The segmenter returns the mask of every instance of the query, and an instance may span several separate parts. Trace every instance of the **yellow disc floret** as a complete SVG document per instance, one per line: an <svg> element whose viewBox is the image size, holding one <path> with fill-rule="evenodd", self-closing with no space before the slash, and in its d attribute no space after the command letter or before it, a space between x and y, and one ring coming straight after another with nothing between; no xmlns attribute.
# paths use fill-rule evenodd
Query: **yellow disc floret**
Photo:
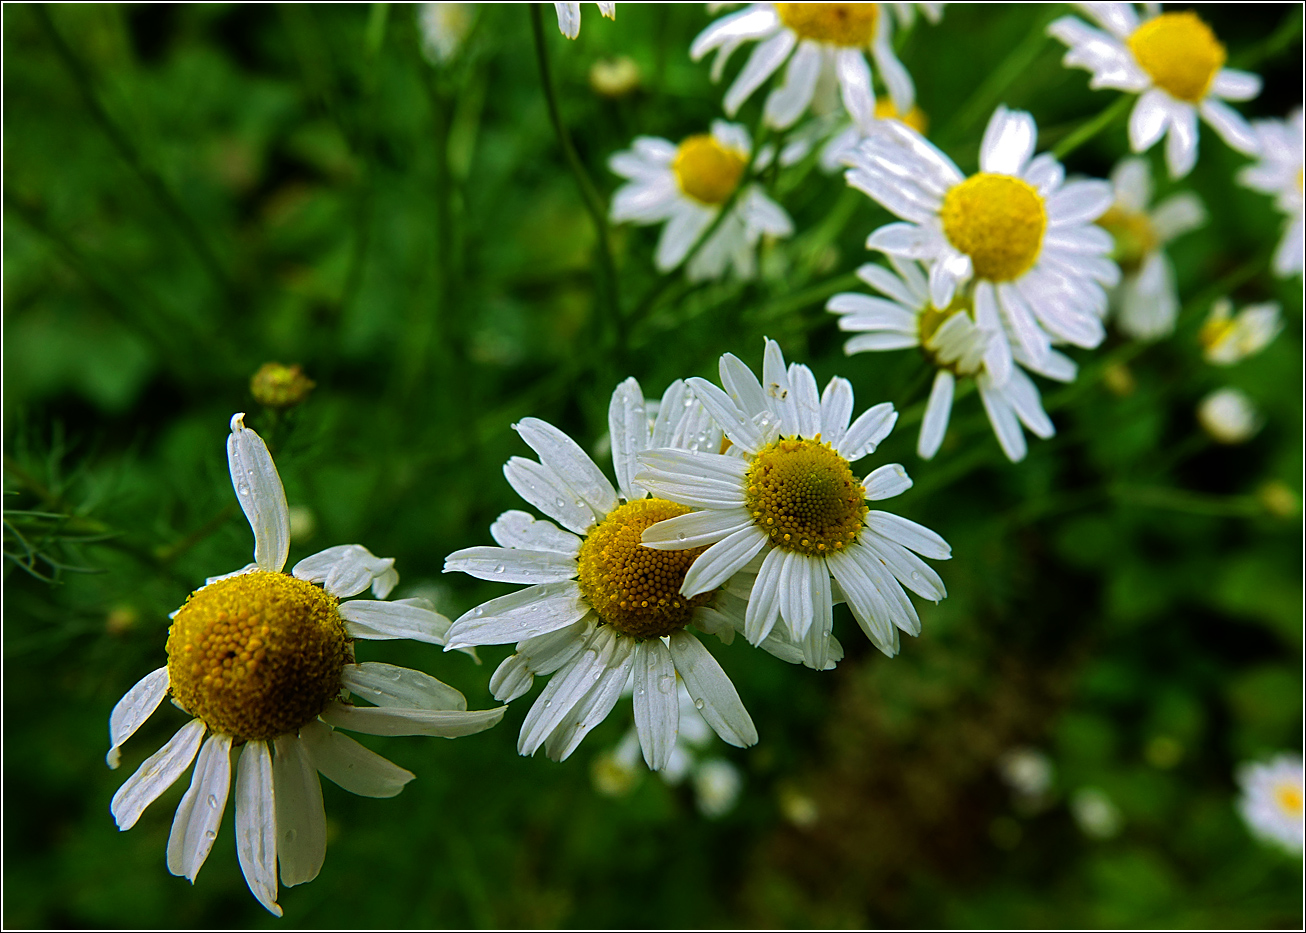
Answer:
<svg viewBox="0 0 1306 933"><path fill-rule="evenodd" d="M704 204L717 205L725 202L737 188L747 163L747 156L737 150L723 146L710 133L687 137L680 145L672 163L672 168L679 186L683 193Z"/></svg>
<svg viewBox="0 0 1306 933"><path fill-rule="evenodd" d="M855 542L867 511L864 488L854 476L849 463L818 438L780 438L760 451L747 471L745 504L757 524L768 532L774 545L814 556L838 551Z"/></svg>
<svg viewBox="0 0 1306 933"><path fill-rule="evenodd" d="M1298 818L1302 817L1305 801L1302 788L1288 783L1278 785L1274 793L1276 801L1283 810Z"/></svg>
<svg viewBox="0 0 1306 933"><path fill-rule="evenodd" d="M973 375L969 371L964 373L958 368L959 360L947 363L941 360L931 342L942 325L957 314L965 314L973 319L973 303L969 293L959 290L956 294L952 303L942 310L936 308L931 304L927 304L919 314L917 321L920 346L922 353L931 364L938 368L948 369L957 375Z"/></svg>
<svg viewBox="0 0 1306 933"><path fill-rule="evenodd" d="M879 5L875 3L776 3L775 7L780 20L801 39L808 39L848 47L865 47L874 39L879 13Z"/></svg>
<svg viewBox="0 0 1306 933"><path fill-rule="evenodd" d="M578 556L580 588L583 594L604 622L623 634L642 640L671 634L687 625L695 609L711 600L712 592L687 599L679 592L690 565L706 548L702 547L679 550L656 550L641 545L641 534L652 524L690 512L690 508L661 499L653 498L629 502L613 510L583 541Z"/></svg>
<svg viewBox="0 0 1306 933"><path fill-rule="evenodd" d="M1123 273L1130 274L1138 272L1146 256L1160 246L1160 238L1147 214L1140 211L1130 211L1118 206L1112 206L1095 223L1111 234L1115 242L1112 258L1120 265Z"/></svg>
<svg viewBox="0 0 1306 933"><path fill-rule="evenodd" d="M976 277L993 281L1010 281L1024 274L1038 258L1047 223L1044 201L1034 188L1019 178L999 174L979 173L954 186L945 196L940 213L944 233L954 248L970 257Z"/></svg>
<svg viewBox="0 0 1306 933"><path fill-rule="evenodd" d="M169 683L175 699L188 712L203 721L211 730L240 740L267 739L296 730L314 719L341 691L341 673L349 658L349 640L338 612L338 600L317 586L282 573L259 571L218 580L193 593L174 618L167 643Z"/></svg>
<svg viewBox="0 0 1306 933"><path fill-rule="evenodd" d="M1151 77L1156 86L1178 99L1195 103L1203 98L1226 60L1226 51L1207 24L1191 11L1162 14L1142 24L1128 39L1128 45L1140 67Z"/></svg>
<svg viewBox="0 0 1306 933"><path fill-rule="evenodd" d="M904 114L897 109L890 98L885 97L877 100L873 116L877 119L894 119L908 126L924 136L927 132L928 126L928 118L919 106L913 106Z"/></svg>

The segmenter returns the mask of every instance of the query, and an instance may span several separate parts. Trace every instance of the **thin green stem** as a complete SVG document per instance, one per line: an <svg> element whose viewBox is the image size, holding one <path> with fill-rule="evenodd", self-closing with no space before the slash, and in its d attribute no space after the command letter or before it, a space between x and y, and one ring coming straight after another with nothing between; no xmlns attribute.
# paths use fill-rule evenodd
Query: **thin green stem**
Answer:
<svg viewBox="0 0 1306 933"><path fill-rule="evenodd" d="M1120 484L1108 488L1110 496L1123 504L1181 512L1195 515L1217 517L1255 517L1265 513L1265 509L1255 496L1248 495L1232 496L1214 495L1173 488L1132 486Z"/></svg>
<svg viewBox="0 0 1306 933"><path fill-rule="evenodd" d="M1131 95L1123 95L1093 118L1089 120L1068 135L1050 151L1057 160L1063 160L1068 155L1112 125L1125 114L1134 99Z"/></svg>

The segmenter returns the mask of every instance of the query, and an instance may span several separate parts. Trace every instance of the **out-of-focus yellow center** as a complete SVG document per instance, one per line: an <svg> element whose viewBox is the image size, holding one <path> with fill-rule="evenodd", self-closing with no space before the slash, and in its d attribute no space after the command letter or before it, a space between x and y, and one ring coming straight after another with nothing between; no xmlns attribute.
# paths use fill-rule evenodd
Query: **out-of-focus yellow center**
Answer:
<svg viewBox="0 0 1306 933"><path fill-rule="evenodd" d="M188 712L203 721L213 732L229 735L236 740L267 739L296 730L314 719L341 691L341 673L349 658L349 640L338 612L338 600L317 586L282 573L259 571L221 579L194 592L173 619L167 643L169 681L174 698Z"/></svg>
<svg viewBox="0 0 1306 933"><path fill-rule="evenodd" d="M1213 316L1203 323L1199 333L1199 340L1205 350L1209 351L1229 340L1232 336L1236 328L1236 321L1231 317Z"/></svg>
<svg viewBox="0 0 1306 933"><path fill-rule="evenodd" d="M704 204L717 205L725 202L737 188L748 160L742 152L722 146L710 133L687 137L680 145L672 163L672 168L680 189L688 196Z"/></svg>
<svg viewBox="0 0 1306 933"><path fill-rule="evenodd" d="M1034 188L1019 178L991 173L979 173L956 185L945 195L940 214L944 233L955 248L970 257L976 277L993 281L1008 281L1019 277L1031 267L1038 257L1047 222L1044 201Z"/></svg>
<svg viewBox="0 0 1306 933"><path fill-rule="evenodd" d="M781 22L799 37L846 47L863 47L870 44L875 35L879 13L879 5L875 3L776 3L775 8Z"/></svg>
<svg viewBox="0 0 1306 933"><path fill-rule="evenodd" d="M1285 811L1299 818L1303 815L1305 800L1302 788L1291 784L1282 784L1275 789L1275 799L1279 806Z"/></svg>
<svg viewBox="0 0 1306 933"><path fill-rule="evenodd" d="M657 550L641 545L642 531L654 524L692 511L687 507L657 498L631 501L613 510L583 541L579 553L579 583L582 593L604 622L623 634L642 640L669 635L687 625L695 609L709 601L714 591L686 599L679 592L690 565L706 548L702 547L679 550Z"/></svg>
<svg viewBox="0 0 1306 933"><path fill-rule="evenodd" d="M1191 11L1162 14L1142 24L1127 40L1130 49L1139 65L1152 79L1156 86L1178 99L1195 103L1203 98L1226 60L1226 51L1209 26Z"/></svg>
<svg viewBox="0 0 1306 933"><path fill-rule="evenodd" d="M761 450L754 459L746 474L745 504L757 524L768 532L773 543L782 548L812 555L820 555L840 550L856 540L867 511L864 488L854 475L849 463L818 438L781 438Z"/></svg>
<svg viewBox="0 0 1306 933"><path fill-rule="evenodd" d="M936 349L932 344L932 340L940 328L950 319L958 314L965 314L973 319L973 305L969 291L958 290L953 302L944 309L940 310L929 304L920 312L918 319L918 329L921 351L928 361L937 368L948 369L957 375L973 375L973 371L962 372L959 367L959 359L947 364L940 360Z"/></svg>
<svg viewBox="0 0 1306 933"><path fill-rule="evenodd" d="M1095 223L1111 234L1115 242L1112 258L1119 264L1123 273L1129 275L1138 272L1145 258L1160 245L1160 238L1147 214L1140 211L1130 211L1114 204Z"/></svg>
<svg viewBox="0 0 1306 933"><path fill-rule="evenodd" d="M903 123L921 134L926 135L928 127L928 119L925 113L917 106L913 106L905 115L899 112L889 97L882 97L876 101L874 113L875 119L893 119Z"/></svg>

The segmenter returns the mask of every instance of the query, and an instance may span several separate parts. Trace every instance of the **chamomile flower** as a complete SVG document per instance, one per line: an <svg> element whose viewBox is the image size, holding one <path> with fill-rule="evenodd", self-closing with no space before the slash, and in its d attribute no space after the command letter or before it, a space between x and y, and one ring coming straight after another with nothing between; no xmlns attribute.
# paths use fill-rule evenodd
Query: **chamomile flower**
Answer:
<svg viewBox="0 0 1306 933"><path fill-rule="evenodd" d="M475 13L475 4L454 2L432 2L419 4L417 14L422 43L423 54L431 64L439 66L449 62L457 55L472 27Z"/></svg>
<svg viewBox="0 0 1306 933"><path fill-rule="evenodd" d="M950 304L940 309L932 304L926 274L918 264L890 254L889 259L897 274L879 265L866 264L857 271L858 277L885 297L846 292L835 296L827 303L827 310L839 315L839 329L857 334L844 343L846 354L918 347L936 372L918 439L917 453L926 460L936 455L947 429L957 379L975 379L984 407L1003 451L1013 462L1023 459L1027 451L1022 425L1038 437L1049 438L1056 432L1041 404L1039 391L1021 367L1064 383L1074 380L1077 366L1067 357L1052 348L1041 365L1027 358L1018 343L1000 352L1012 356L1019 365L1009 366L1005 381L994 380L986 362L999 353L991 344L1009 340L1005 332L981 328L970 292L957 293Z"/></svg>
<svg viewBox="0 0 1306 933"><path fill-rule="evenodd" d="M1273 302L1250 305L1234 315L1232 302L1223 297L1214 303L1209 315L1198 336L1204 348L1204 357L1209 364L1226 366L1231 365L1259 352L1270 343L1282 328L1279 305Z"/></svg>
<svg viewBox="0 0 1306 933"><path fill-rule="evenodd" d="M979 172L966 178L949 158L919 134L897 121L880 121L871 135L847 158L849 182L905 221L880 227L868 237L867 247L928 264L930 301L936 309L947 309L959 294L973 306L975 323L987 332L1006 333L1009 339L990 341L985 366L995 384L1004 383L1011 371L1012 347L1020 347L1022 359L1039 368L1048 367L1053 343L1064 342L1091 349L1103 340L1108 287L1119 282L1119 267L1108 258L1113 245L1110 235L1092 223L1111 205L1111 186L1099 180L1065 181L1062 166L1048 153L1032 158L1037 130L1030 114L999 107L989 122L981 147Z"/></svg>
<svg viewBox="0 0 1306 933"><path fill-rule="evenodd" d="M325 858L326 825L318 772L353 793L375 797L393 797L415 776L335 731L336 727L370 734L460 736L488 729L502 718L505 708L469 712L461 693L424 673L383 663L354 661L352 640L406 638L442 645L450 623L421 600L384 601L398 579L391 559L379 559L358 544L333 547L298 562L290 575L283 572L290 544L288 509L282 485L266 445L236 414L232 419L227 453L234 488L255 535L254 563L234 573L210 579L174 615L167 642L167 664L144 677L125 694L111 713L109 766L118 767L121 747L171 694L175 705L194 717L122 785L111 801L111 813L124 832L195 761L194 776L176 811L167 848L168 870L193 882L214 844L232 788L232 753L239 746L234 788L237 856L251 893L272 913L279 915L277 864L282 883L291 886L315 879ZM344 699L347 690L377 705L359 708ZM370 587L377 599L348 599Z"/></svg>
<svg viewBox="0 0 1306 933"><path fill-rule="evenodd" d="M530 584L527 588L486 602L461 616L450 629L448 647L516 643L516 652L499 666L489 684L495 696L505 703L528 692L537 673L553 675L525 718L518 742L519 753L532 756L542 745L550 758L563 761L610 711L633 676L635 724L646 762L653 771L666 767L675 744L679 718L675 688L678 673L703 716L722 740L742 748L756 743L757 731L727 675L688 626L710 631L742 625L743 601L720 589L725 579L686 598L680 584L702 550L664 552L640 546L643 529L690 509L664 498L652 498L635 478L637 456L653 446L685 451L720 449L720 434L684 384L677 381L664 393L657 420L650 428L639 383L630 378L613 393L609 416L616 489L574 440L541 420L529 418L513 426L541 460L514 457L503 468L510 485L527 501L558 523L537 519L523 511L504 512L490 529L500 547L472 547L449 554L444 568L492 581Z"/></svg>
<svg viewBox="0 0 1306 933"><path fill-rule="evenodd" d="M711 70L713 81L718 80L730 55L747 41L760 41L724 97L724 111L731 116L774 73L788 61L784 84L771 91L764 106L767 125L781 130L790 126L810 107L821 85L837 83L845 109L854 119L867 124L873 117L875 102L872 86L872 74L866 55L868 50L896 108L907 113L914 103L914 84L892 48L892 17L885 14L887 5L876 3L756 3L716 21L695 38L689 51L695 62L713 50L718 51Z"/></svg>
<svg viewBox="0 0 1306 933"><path fill-rule="evenodd" d="M560 32L566 37L573 40L578 37L581 20L581 3L554 3ZM596 4L602 16L615 20L615 2L601 2Z"/></svg>
<svg viewBox="0 0 1306 933"><path fill-rule="evenodd" d="M1176 193L1149 211L1152 194L1151 173L1146 158L1130 157L1121 161L1112 173L1113 204L1096 222L1113 236L1115 244L1114 257L1121 267L1122 279L1112 297L1118 328L1130 337L1146 340L1162 337L1173 330L1179 306L1173 268L1163 248L1171 240L1204 224L1206 213L1200 199L1191 192Z"/></svg>
<svg viewBox="0 0 1306 933"><path fill-rule="evenodd" d="M1258 838L1277 845L1292 854L1301 855L1303 851L1304 829L1304 805L1306 801L1306 789L1303 778L1303 763L1300 757L1284 754L1265 762L1249 763L1240 766L1237 776L1242 792L1238 807L1247 825Z"/></svg>
<svg viewBox="0 0 1306 933"><path fill-rule="evenodd" d="M729 213L689 261L686 273L691 281L716 279L733 267L735 274L744 280L756 274L756 247L763 236L787 237L794 229L788 214L744 174L749 167L751 144L747 131L739 125L716 120L710 133L690 136L677 145L661 138L637 137L631 149L614 154L609 161L610 170L630 180L614 193L610 218L617 223L629 221L642 225L665 223L655 254L655 267L666 273L681 264L730 199L735 199ZM766 166L772 154L764 150L752 166L755 171Z"/></svg>
<svg viewBox="0 0 1306 933"><path fill-rule="evenodd" d="M863 631L880 650L892 657L899 648L898 630L919 634L920 620L902 586L936 602L947 594L940 578L916 553L936 559L950 558L950 547L935 532L891 513L868 509L866 502L891 498L910 488L911 482L900 464L884 465L860 480L850 465L871 453L890 432L898 416L889 402L873 407L850 424L854 398L849 382L836 376L820 396L811 369L795 364L786 368L779 345L766 341L762 382L733 354L722 356L719 371L725 391L698 377L687 382L733 445L726 454L668 449L651 450L638 458L644 468L634 480L655 494L697 509L653 525L642 533L644 545L667 552L706 548L686 573L680 592L687 599L711 591L763 554L746 610L744 634L753 645L762 642L783 618L790 639L802 647L804 664L819 670L828 664L835 582Z"/></svg>
<svg viewBox="0 0 1306 933"><path fill-rule="evenodd" d="M1289 217L1285 232L1274 256L1273 267L1276 274L1283 277L1302 273L1306 255L1306 200L1303 196L1303 152L1306 145L1306 126L1303 121L1303 111L1299 107L1287 121L1275 120L1256 121L1252 126L1259 144L1260 161L1241 170L1238 177L1240 183L1255 190L1276 196L1275 206Z"/></svg>
<svg viewBox="0 0 1306 933"><path fill-rule="evenodd" d="M827 174L833 174L843 168L845 159L869 133L873 127L858 124L840 110L814 117L800 128L791 133L779 156L780 165L788 166L803 160L816 146L821 146L818 162L820 169ZM874 121L893 119L902 122L922 135L926 134L928 118L918 105L901 114L887 97L877 99L874 111Z"/></svg>
<svg viewBox="0 0 1306 933"><path fill-rule="evenodd" d="M1226 51L1209 26L1192 11L1151 13L1141 19L1130 3L1086 3L1078 6L1103 29L1096 29L1074 16L1061 17L1050 25L1047 32L1070 47L1062 63L1067 67L1082 67L1092 72L1090 88L1112 88L1140 94L1129 119L1129 140L1135 154L1146 151L1167 135L1165 156L1171 178L1181 178L1191 171L1198 155L1198 114L1233 148L1250 156L1256 152L1257 140L1247 121L1223 101L1247 101L1260 93L1262 79L1251 73L1225 68Z"/></svg>
<svg viewBox="0 0 1306 933"><path fill-rule="evenodd" d="M1200 425L1212 439L1221 444L1235 445L1247 442L1261 429L1263 419L1255 404L1245 392L1233 387L1226 387L1209 393L1198 405L1197 416Z"/></svg>

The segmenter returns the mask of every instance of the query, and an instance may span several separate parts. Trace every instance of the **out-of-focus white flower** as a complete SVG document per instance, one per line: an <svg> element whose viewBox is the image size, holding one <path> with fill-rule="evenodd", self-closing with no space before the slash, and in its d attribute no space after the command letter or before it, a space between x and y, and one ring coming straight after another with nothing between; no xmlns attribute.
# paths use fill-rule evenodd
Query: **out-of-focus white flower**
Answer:
<svg viewBox="0 0 1306 933"><path fill-rule="evenodd" d="M1265 762L1246 763L1239 767L1237 776L1242 792L1238 805L1239 810L1250 829L1258 838L1277 845L1295 855L1302 855L1304 837L1303 820L1306 797L1302 757L1284 754Z"/></svg>
<svg viewBox="0 0 1306 933"><path fill-rule="evenodd" d="M1028 747L1016 747L1005 752L998 760L997 765L999 773L1003 780L1018 797L1028 800L1036 800L1045 796L1051 788L1054 773L1051 760L1040 750Z"/></svg>
<svg viewBox="0 0 1306 933"><path fill-rule="evenodd" d="M898 111L889 98L880 96L876 102L873 121L869 126L856 123L841 109L815 116L790 133L779 157L780 164L786 166L795 164L803 159L817 146L821 146L818 164L823 173L832 174L844 167L846 159L874 128L875 121L893 119L903 123L922 135L926 135L929 120L920 106L914 106L904 114Z"/></svg>
<svg viewBox="0 0 1306 933"><path fill-rule="evenodd" d="M1261 426L1261 416L1252 401L1243 391L1229 387L1217 390L1206 396L1199 405L1197 415L1202 428L1216 441L1223 444L1234 445L1244 443L1256 434Z"/></svg>
<svg viewBox="0 0 1306 933"><path fill-rule="evenodd" d="M452 2L421 3L416 11L422 39L423 54L432 65L442 65L453 59L458 53L473 24L476 4Z"/></svg>
<svg viewBox="0 0 1306 933"><path fill-rule="evenodd" d="M1094 787L1085 787L1077 790L1071 797L1070 804L1072 815L1082 831L1091 838L1100 839L1109 839L1118 834L1123 825L1123 816L1112 800L1101 789Z"/></svg>
<svg viewBox="0 0 1306 933"><path fill-rule="evenodd" d="M1121 161L1112 173L1113 204L1096 222L1111 234L1115 243L1114 257L1121 267L1123 278L1112 296L1117 315L1116 322L1122 332L1137 339L1150 340L1166 335L1173 330L1179 307L1173 268L1163 248L1172 239L1206 223L1206 213L1200 199L1191 192L1176 193L1149 211L1148 207L1152 196L1152 178L1147 159L1131 156Z"/></svg>
<svg viewBox="0 0 1306 933"><path fill-rule="evenodd" d="M1270 343L1282 328L1279 305L1273 302L1250 305L1234 315L1232 301L1222 297L1213 304L1210 314L1199 335L1206 361L1215 365L1231 365L1259 352Z"/></svg>
<svg viewBox="0 0 1306 933"><path fill-rule="evenodd" d="M634 59L629 56L622 55L612 58L599 59L592 64L588 76L591 88L601 96L614 99L626 96L639 88L641 79L640 70Z"/></svg>
<svg viewBox="0 0 1306 933"><path fill-rule="evenodd" d="M581 20L581 3L554 3L560 32L566 37L573 40L578 37ZM604 17L615 20L615 2L600 2L596 4Z"/></svg>
<svg viewBox="0 0 1306 933"><path fill-rule="evenodd" d="M1276 274L1283 277L1302 273L1306 254L1306 199L1303 195L1304 150L1306 146L1306 125L1303 120L1303 110L1299 107L1287 121L1279 120L1255 121L1252 126L1259 144L1260 161L1241 170L1238 177L1240 183L1255 190L1274 195L1276 207L1288 217L1285 233L1275 253L1273 267Z"/></svg>
<svg viewBox="0 0 1306 933"><path fill-rule="evenodd" d="M1103 29L1095 29L1073 15L1053 21L1047 32L1070 47L1063 60L1065 67L1082 67L1092 72L1091 88L1113 88L1140 95L1129 119L1129 139L1134 153L1145 152L1168 133L1165 156L1172 179L1189 174L1198 156L1198 114L1233 148L1249 156L1257 153L1257 138L1247 121L1223 101L1247 101L1260 93L1262 82L1256 74L1224 68L1227 52L1208 25L1192 11L1158 13L1156 4L1141 19L1130 3L1091 3L1079 7Z"/></svg>
<svg viewBox="0 0 1306 933"><path fill-rule="evenodd" d="M719 818L729 813L734 807L738 799L743 783L739 770L732 764L724 759L716 758L702 762L693 774L693 782L698 810L705 816L711 819Z"/></svg>

